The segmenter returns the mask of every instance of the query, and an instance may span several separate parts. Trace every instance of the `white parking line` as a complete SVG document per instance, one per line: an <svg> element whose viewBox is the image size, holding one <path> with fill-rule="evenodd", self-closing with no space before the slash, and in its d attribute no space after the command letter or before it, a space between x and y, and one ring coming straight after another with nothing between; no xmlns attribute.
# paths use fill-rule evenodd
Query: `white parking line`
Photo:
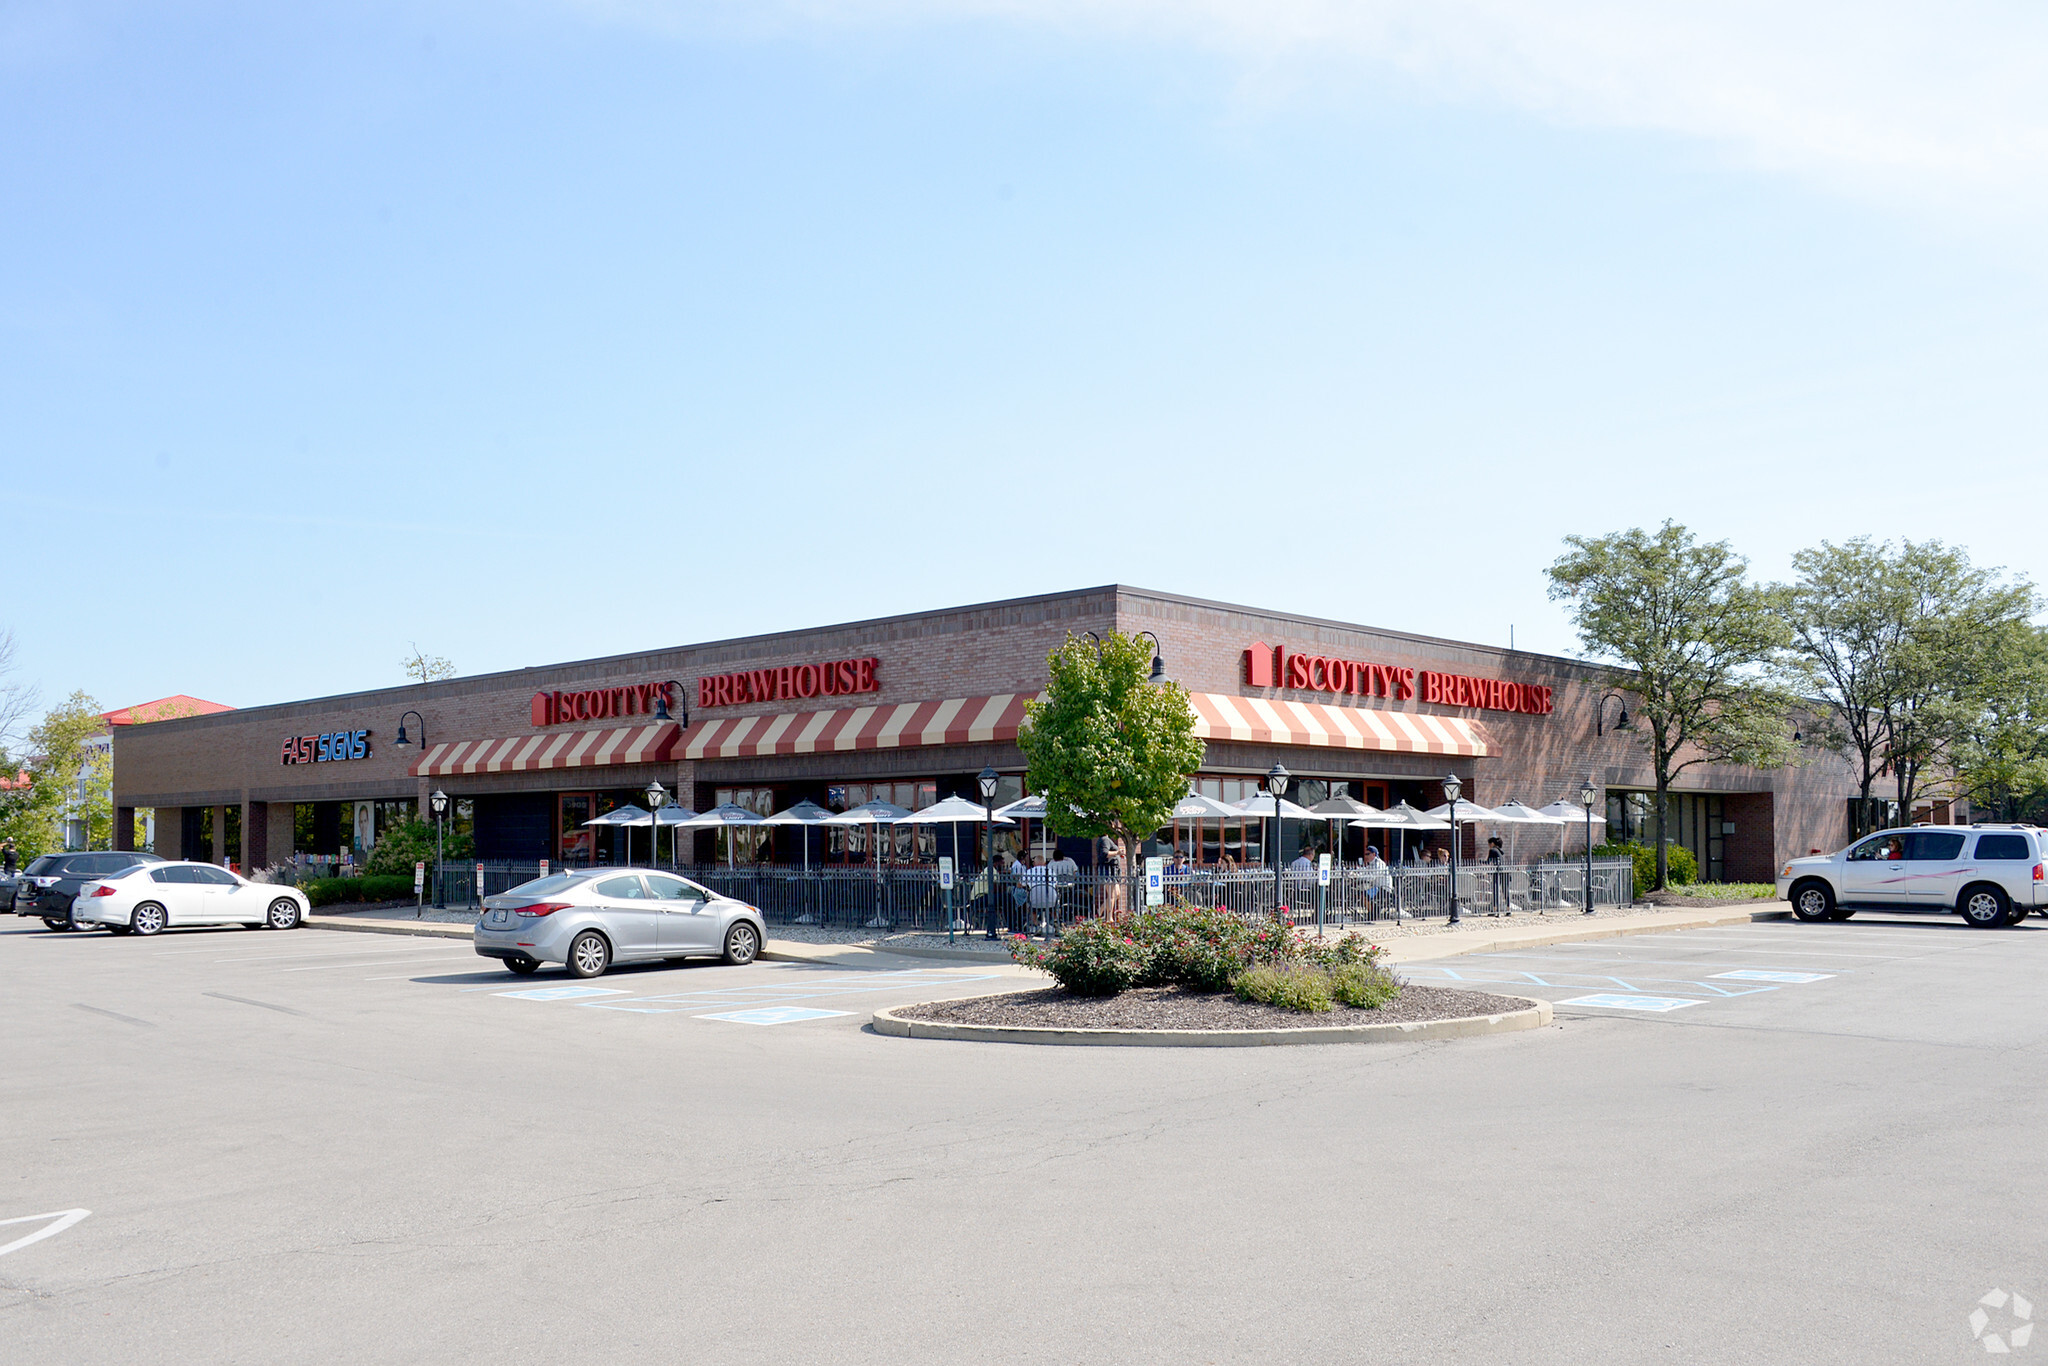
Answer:
<svg viewBox="0 0 2048 1366"><path fill-rule="evenodd" d="M352 958L438 951L447 948L443 942L429 942L421 944L384 949L337 949L281 953L214 959L215 964L232 964L258 962L280 962L312 958L327 959Z"/></svg>

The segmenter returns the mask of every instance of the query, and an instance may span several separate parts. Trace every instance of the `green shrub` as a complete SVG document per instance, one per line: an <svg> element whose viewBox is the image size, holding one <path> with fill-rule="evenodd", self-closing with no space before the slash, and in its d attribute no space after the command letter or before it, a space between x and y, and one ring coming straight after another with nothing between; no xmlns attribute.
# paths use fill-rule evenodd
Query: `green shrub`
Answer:
<svg viewBox="0 0 2048 1366"><path fill-rule="evenodd" d="M402 876L407 880L407 893L415 863L426 862L431 870L436 854L435 826L429 821L411 820L392 825L373 847L364 864L365 872L372 875ZM449 862L467 862L473 855L473 839L468 835L458 835L444 829L443 854Z"/></svg>
<svg viewBox="0 0 2048 1366"><path fill-rule="evenodd" d="M1061 986L1078 995L1110 995L1127 988L1176 985L1203 992L1227 992L1243 970L1261 964L1310 964L1329 971L1348 965L1376 965L1384 951L1355 934L1320 941L1277 920L1252 920L1225 909L1180 905L1083 921L1071 927L1049 946L1018 936L1010 944L1015 962L1050 973Z"/></svg>
<svg viewBox="0 0 2048 1366"><path fill-rule="evenodd" d="M317 907L333 904L358 901L362 899L362 878L317 878L308 881L301 888L312 906Z"/></svg>
<svg viewBox="0 0 2048 1366"><path fill-rule="evenodd" d="M1592 852L1595 858L1629 858L1633 861L1635 890L1639 895L1655 887L1655 851L1653 847L1634 842L1597 845ZM1667 845L1668 882L1674 886L1691 884L1698 879L1697 861L1691 850L1679 845Z"/></svg>
<svg viewBox="0 0 2048 1366"><path fill-rule="evenodd" d="M1262 1003L1308 1013L1330 1012L1333 1002L1331 974L1319 968L1305 964L1260 964L1241 972L1233 982L1234 993L1242 1000Z"/></svg>
<svg viewBox="0 0 2048 1366"><path fill-rule="evenodd" d="M361 879L360 895L363 901L375 902L413 899L414 893L413 879L409 870L404 876L367 876Z"/></svg>
<svg viewBox="0 0 2048 1366"><path fill-rule="evenodd" d="M1350 1007L1369 1010L1384 1007L1399 996L1402 986L1392 972L1373 964L1355 963L1338 966L1330 972L1330 993L1335 1000Z"/></svg>

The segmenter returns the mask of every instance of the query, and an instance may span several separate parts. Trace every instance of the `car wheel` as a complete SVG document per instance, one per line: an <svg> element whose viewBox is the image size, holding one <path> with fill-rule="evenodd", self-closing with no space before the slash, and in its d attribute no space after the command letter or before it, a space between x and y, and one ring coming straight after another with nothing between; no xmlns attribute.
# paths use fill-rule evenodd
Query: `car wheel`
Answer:
<svg viewBox="0 0 2048 1366"><path fill-rule="evenodd" d="M265 925L271 930L288 930L296 927L300 919L300 910L298 904L289 898L280 897L271 903L266 914Z"/></svg>
<svg viewBox="0 0 2048 1366"><path fill-rule="evenodd" d="M606 971L611 959L610 946L601 934L587 930L575 938L568 950L566 967L572 976L585 979L598 977Z"/></svg>
<svg viewBox="0 0 2048 1366"><path fill-rule="evenodd" d="M1818 922L1830 919L1836 908L1835 897L1830 888L1823 882L1811 881L1795 887L1791 896L1792 909L1797 918L1806 922Z"/></svg>
<svg viewBox="0 0 2048 1366"><path fill-rule="evenodd" d="M133 933L132 926L116 925L111 924L104 927L113 934L119 936L124 936Z"/></svg>
<svg viewBox="0 0 2048 1366"><path fill-rule="evenodd" d="M725 939L723 956L726 963L737 965L744 965L753 961L758 955L760 947L760 937L753 924L741 921L730 928Z"/></svg>
<svg viewBox="0 0 2048 1366"><path fill-rule="evenodd" d="M71 927L68 915L63 917L43 916L43 922L47 928L53 931L65 931Z"/></svg>
<svg viewBox="0 0 2048 1366"><path fill-rule="evenodd" d="M161 931L167 925L167 914L164 908L156 903L142 903L135 908L131 915L131 927L135 933L141 936L151 936Z"/></svg>
<svg viewBox="0 0 2048 1366"><path fill-rule="evenodd" d="M506 969L518 975L531 975L537 971L540 965L539 961L521 956L502 960Z"/></svg>
<svg viewBox="0 0 2048 1366"><path fill-rule="evenodd" d="M1855 912L1853 908L1843 907L1838 904L1830 913L1828 918L1832 921L1845 921L1851 918Z"/></svg>
<svg viewBox="0 0 2048 1366"><path fill-rule="evenodd" d="M2024 922L2030 913L2028 907L2015 905L2008 912L2006 922L2008 926L2016 926Z"/></svg>
<svg viewBox="0 0 2048 1366"><path fill-rule="evenodd" d="M1983 928L1999 927L2008 924L2009 900L2003 890L1993 885L1981 884L1965 889L1957 910L1972 927Z"/></svg>

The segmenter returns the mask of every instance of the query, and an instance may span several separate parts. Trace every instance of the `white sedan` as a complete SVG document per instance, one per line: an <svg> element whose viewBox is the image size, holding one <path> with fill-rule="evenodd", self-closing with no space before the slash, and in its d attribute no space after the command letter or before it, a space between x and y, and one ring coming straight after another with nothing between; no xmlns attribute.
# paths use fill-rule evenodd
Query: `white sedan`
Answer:
<svg viewBox="0 0 2048 1366"><path fill-rule="evenodd" d="M167 862L142 865L83 886L74 902L73 919L81 925L99 924L118 934L153 935L168 927L235 924L285 930L301 924L311 908L306 896L293 887L251 882L220 866L193 862Z"/></svg>

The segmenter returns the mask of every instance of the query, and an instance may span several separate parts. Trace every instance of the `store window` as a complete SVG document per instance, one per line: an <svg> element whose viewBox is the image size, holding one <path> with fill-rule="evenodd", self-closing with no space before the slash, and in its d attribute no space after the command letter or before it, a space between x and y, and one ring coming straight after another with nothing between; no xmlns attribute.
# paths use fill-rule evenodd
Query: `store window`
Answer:
<svg viewBox="0 0 2048 1366"><path fill-rule="evenodd" d="M728 840L732 846L730 853L733 862L756 863L766 861L773 844L774 828L722 827L715 830L715 859L722 864L728 860ZM771 815L777 810L773 789L768 787L715 788L716 803L736 805L764 817Z"/></svg>
<svg viewBox="0 0 2048 1366"><path fill-rule="evenodd" d="M938 851L938 837L934 826L855 826L851 827L827 827L826 856L830 861L863 862L877 856L870 844L870 835L878 835L881 841L879 856L883 862L905 862L935 858ZM936 782L910 781L832 784L827 789L834 810L848 810L874 800L884 801L913 812L938 801Z"/></svg>

